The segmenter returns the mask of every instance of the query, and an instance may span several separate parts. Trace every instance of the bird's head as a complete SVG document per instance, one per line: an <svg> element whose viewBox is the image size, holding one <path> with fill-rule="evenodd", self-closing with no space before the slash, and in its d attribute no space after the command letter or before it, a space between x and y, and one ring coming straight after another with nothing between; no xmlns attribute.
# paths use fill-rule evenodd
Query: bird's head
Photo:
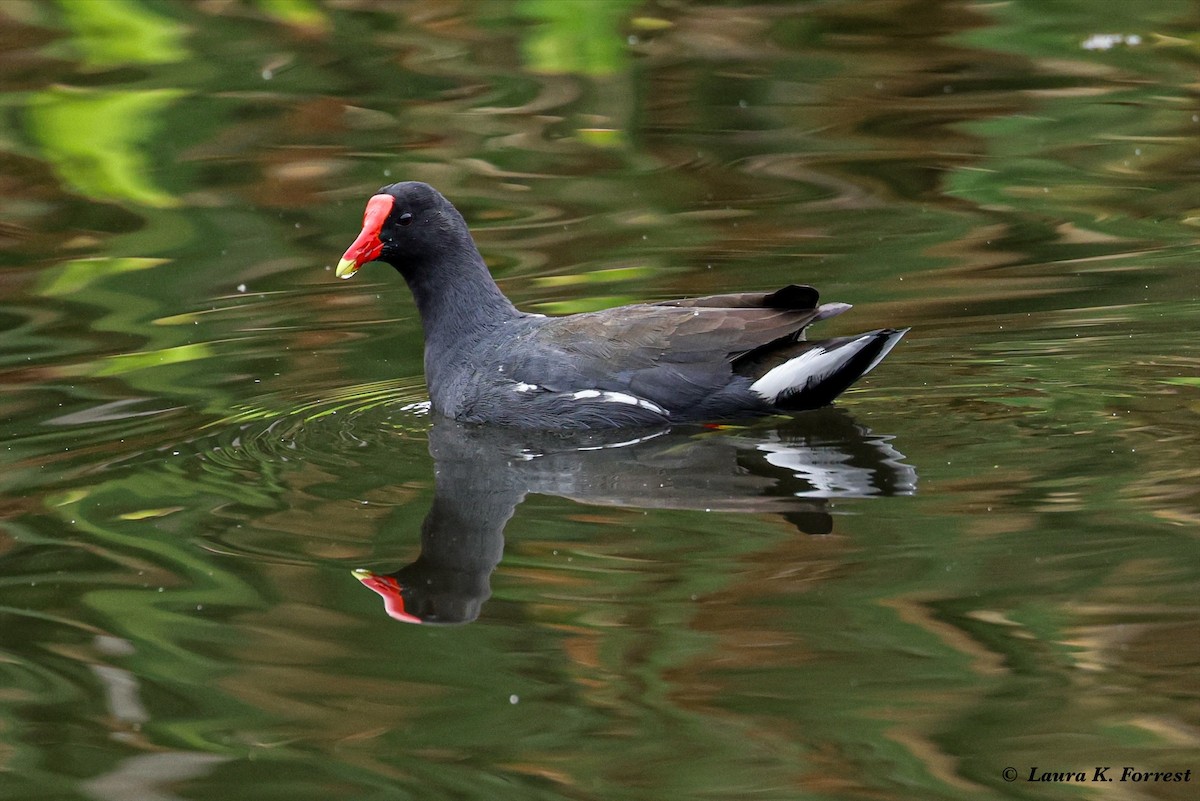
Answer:
<svg viewBox="0 0 1200 801"><path fill-rule="evenodd" d="M366 263L380 259L400 269L420 262L432 254L451 250L460 245L462 237L469 237L462 217L447 199L428 184L417 182L402 182L383 187L367 201L361 232L344 254L334 274L340 278L350 278Z"/></svg>

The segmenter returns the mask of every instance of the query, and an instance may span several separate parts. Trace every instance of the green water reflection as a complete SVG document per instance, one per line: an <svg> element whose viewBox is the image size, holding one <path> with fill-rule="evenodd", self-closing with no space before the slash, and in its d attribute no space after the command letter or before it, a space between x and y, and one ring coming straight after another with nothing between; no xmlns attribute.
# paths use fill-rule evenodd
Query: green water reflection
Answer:
<svg viewBox="0 0 1200 801"><path fill-rule="evenodd" d="M1196 693L1200 395L1196 74L1200 53L1192 4L962 3L180 2L62 0L0 3L0 589L0 799L254 798L729 799L1192 797L1194 784L1031 783L1028 770L1200 770ZM486 467L464 494L499 503L471 624L443 627L399 624L350 571L397 572L416 561L441 496L434 469L446 445L423 409L419 323L402 283L381 264L336 284L331 271L376 187L402 178L433 182L464 211L502 287L524 308L557 314L640 300L808 283L857 307L827 333L913 325L903 345L831 415L692 433L554 462L529 442L494 445L458 462Z"/></svg>

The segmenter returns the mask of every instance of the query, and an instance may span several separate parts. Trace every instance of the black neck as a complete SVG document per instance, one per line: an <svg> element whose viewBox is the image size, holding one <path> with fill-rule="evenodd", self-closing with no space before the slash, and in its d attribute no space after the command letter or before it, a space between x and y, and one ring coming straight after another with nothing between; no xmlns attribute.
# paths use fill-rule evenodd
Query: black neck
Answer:
<svg viewBox="0 0 1200 801"><path fill-rule="evenodd" d="M398 268L411 289L422 323L427 350L454 349L500 323L521 314L499 289L477 250L472 245L456 254L441 253L437 264L411 263Z"/></svg>

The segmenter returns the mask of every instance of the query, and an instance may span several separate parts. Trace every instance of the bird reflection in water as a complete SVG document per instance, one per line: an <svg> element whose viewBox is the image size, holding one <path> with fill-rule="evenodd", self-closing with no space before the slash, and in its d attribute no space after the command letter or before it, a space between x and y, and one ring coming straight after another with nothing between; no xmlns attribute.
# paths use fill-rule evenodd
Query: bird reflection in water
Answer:
<svg viewBox="0 0 1200 801"><path fill-rule="evenodd" d="M841 409L827 408L781 422L778 418L747 427L731 427L565 433L539 433L437 420L429 433L429 449L435 465L434 502L421 527L421 552L414 562L388 575L355 569L354 576L382 597L389 616L410 623L466 623L475 620L491 593L489 577L503 556L505 526L527 493L557 496L592 505L781 515L804 535L828 535L834 526L828 507L830 500L914 494L917 473L890 443L890 437L874 434Z"/></svg>

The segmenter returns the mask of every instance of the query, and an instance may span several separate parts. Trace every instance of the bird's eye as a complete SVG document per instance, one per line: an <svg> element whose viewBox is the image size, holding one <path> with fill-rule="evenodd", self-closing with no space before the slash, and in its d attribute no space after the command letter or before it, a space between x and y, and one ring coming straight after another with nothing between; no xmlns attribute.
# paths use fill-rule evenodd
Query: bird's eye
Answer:
<svg viewBox="0 0 1200 801"><path fill-rule="evenodd" d="M413 214L405 212L399 217L398 221L401 226L406 226L410 225L413 221Z"/></svg>

